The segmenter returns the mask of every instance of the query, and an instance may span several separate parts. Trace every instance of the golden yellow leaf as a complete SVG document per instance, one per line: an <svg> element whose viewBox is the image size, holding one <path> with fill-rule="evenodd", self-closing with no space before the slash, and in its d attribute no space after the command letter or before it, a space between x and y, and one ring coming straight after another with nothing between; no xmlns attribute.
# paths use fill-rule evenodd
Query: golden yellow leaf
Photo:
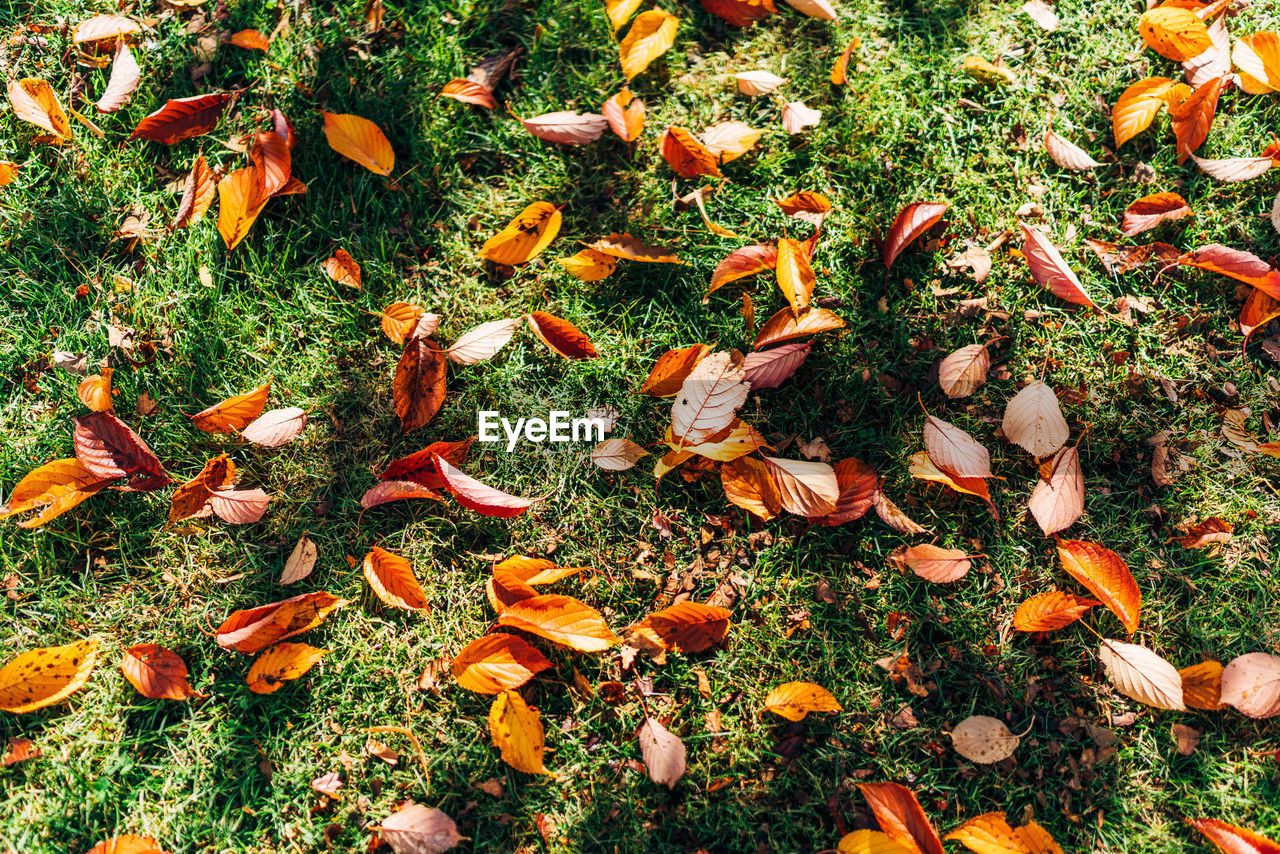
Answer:
<svg viewBox="0 0 1280 854"><path fill-rule="evenodd" d="M491 735L505 762L517 770L532 774L556 776L545 768L543 759L545 748L543 727L537 710L527 705L519 693L508 689L496 697L491 707L488 718Z"/></svg>
<svg viewBox="0 0 1280 854"><path fill-rule="evenodd" d="M481 257L494 262L512 266L526 263L539 254L551 243L558 234L561 226L561 214L556 206L547 202L535 202L524 209L515 219L483 245L479 253Z"/></svg>
<svg viewBox="0 0 1280 854"><path fill-rule="evenodd" d="M62 646L30 650L19 655L0 670L0 709L17 714L27 713L61 702L84 685L92 672L97 656L97 641L86 640Z"/></svg>
<svg viewBox="0 0 1280 854"><path fill-rule="evenodd" d="M302 676L324 657L330 651L299 643L284 642L276 644L262 653L252 664L246 680L249 688L252 692L260 694L272 693L282 687L285 681L293 680Z"/></svg>
<svg viewBox="0 0 1280 854"><path fill-rule="evenodd" d="M390 177L395 161L395 153L382 131L375 123L355 115L323 112L326 138L331 148L338 153L377 174Z"/></svg>
<svg viewBox="0 0 1280 854"><path fill-rule="evenodd" d="M657 9L644 11L636 17L620 46L620 60L625 77L630 80L645 70L649 64L670 49L674 43L679 23L679 18Z"/></svg>
<svg viewBox="0 0 1280 854"><path fill-rule="evenodd" d="M16 117L48 131L53 135L54 141L61 143L71 138L71 128L67 117L56 95L47 81L32 78L9 81L7 89L11 108Z"/></svg>
<svg viewBox="0 0 1280 854"><path fill-rule="evenodd" d="M809 682L790 682L778 686L771 690L765 700L765 708L791 721L802 721L810 712L838 712L843 710L836 700L825 688Z"/></svg>

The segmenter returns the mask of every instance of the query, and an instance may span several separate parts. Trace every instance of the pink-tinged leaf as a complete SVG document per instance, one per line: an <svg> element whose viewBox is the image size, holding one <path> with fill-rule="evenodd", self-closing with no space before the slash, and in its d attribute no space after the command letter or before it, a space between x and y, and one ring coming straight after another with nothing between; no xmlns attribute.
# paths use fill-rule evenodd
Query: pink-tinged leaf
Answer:
<svg viewBox="0 0 1280 854"><path fill-rule="evenodd" d="M1033 490L1029 503L1029 509L1044 533L1049 536L1070 526L1080 517L1084 508L1084 481L1077 448L1073 446L1061 450L1054 459L1048 477L1042 477Z"/></svg>
<svg viewBox="0 0 1280 854"><path fill-rule="evenodd" d="M1163 192L1146 196L1134 202L1126 209L1122 223L1122 232L1127 236L1133 236L1153 228L1163 222L1176 220L1191 216L1192 212L1184 198L1179 193Z"/></svg>
<svg viewBox="0 0 1280 854"><path fill-rule="evenodd" d="M213 491L210 495L209 506L214 514L224 521L233 524L247 524L259 521L266 512L270 498L263 489L241 490L230 489Z"/></svg>
<svg viewBox="0 0 1280 854"><path fill-rule="evenodd" d="M637 139L643 131L646 108L644 102L635 97L625 86L620 92L607 100L602 107L601 113L608 122L610 127L617 136L624 141L631 142Z"/></svg>
<svg viewBox="0 0 1280 854"><path fill-rule="evenodd" d="M1178 263L1218 273L1248 284L1265 292L1274 298L1280 299L1280 273L1260 258L1248 252L1217 244L1211 244L1178 257Z"/></svg>
<svg viewBox="0 0 1280 854"><path fill-rule="evenodd" d="M1191 158L1203 172L1220 181L1230 183L1248 181L1259 177L1268 172L1276 163L1271 157L1244 157L1221 159L1203 159L1192 154Z"/></svg>
<svg viewBox="0 0 1280 854"><path fill-rule="evenodd" d="M923 431L925 446L932 461L946 473L963 478L987 478L992 476L989 451L962 429L948 422L930 415L926 419Z"/></svg>
<svg viewBox="0 0 1280 854"><path fill-rule="evenodd" d="M361 507L366 510L380 505L397 501L415 499L431 499L443 501L443 496L439 491L411 481L388 480L380 483L366 492L361 500Z"/></svg>
<svg viewBox="0 0 1280 854"><path fill-rule="evenodd" d="M1063 257L1046 235L1023 224L1022 228L1024 239L1022 250L1033 277L1040 285L1065 301L1076 304L1097 307Z"/></svg>
<svg viewBox="0 0 1280 854"><path fill-rule="evenodd" d="M1230 74L1232 70L1232 55L1226 15L1222 15L1207 29L1212 45L1200 54L1183 62L1184 76L1186 81L1193 89L1197 89L1213 80Z"/></svg>
<svg viewBox="0 0 1280 854"><path fill-rule="evenodd" d="M1207 818L1187 818L1186 822L1211 841L1224 854L1280 854L1280 843L1253 831L1218 820Z"/></svg>
<svg viewBox="0 0 1280 854"><path fill-rule="evenodd" d="M807 127L815 126L820 123L822 115L821 111L807 107L803 102L799 101L785 103L781 115L781 122L787 133L793 135L801 133Z"/></svg>
<svg viewBox="0 0 1280 854"><path fill-rule="evenodd" d="M487 485L463 473L448 463L444 458L437 455L435 461L446 487L460 504L483 515L501 518L513 518L525 512L534 503L529 499L510 495Z"/></svg>
<svg viewBox="0 0 1280 854"><path fill-rule="evenodd" d="M264 413L244 428L240 433L244 439L255 444L268 447L275 447L288 443L300 435L307 422L306 410L296 407L290 407L271 410Z"/></svg>
<svg viewBox="0 0 1280 854"><path fill-rule="evenodd" d="M441 96L488 109L495 109L498 105L491 92L479 83L464 79L453 79L446 83L439 93Z"/></svg>
<svg viewBox="0 0 1280 854"><path fill-rule="evenodd" d="M920 202L909 204L900 211L890 229L882 247L882 258L886 269L891 268L895 260L905 248L939 221L950 205L946 203Z"/></svg>
<svg viewBox="0 0 1280 854"><path fill-rule="evenodd" d="M795 373L807 358L811 348L810 342L792 342L769 350L753 352L745 356L743 364L746 381L753 390L778 387Z"/></svg>
<svg viewBox="0 0 1280 854"><path fill-rule="evenodd" d="M581 145L596 141L609 127L609 122L602 114L582 114L572 111L560 111L523 119L511 113L525 128L532 135L543 140L560 144Z"/></svg>
<svg viewBox="0 0 1280 854"><path fill-rule="evenodd" d="M1083 150L1065 138L1051 130L1045 133L1044 142L1045 150L1057 165L1065 169L1073 171L1086 171L1102 165Z"/></svg>
<svg viewBox="0 0 1280 854"><path fill-rule="evenodd" d="M117 49L107 86L96 104L96 109L101 113L111 113L119 110L128 103L131 97L138 87L141 76L141 71L128 45L122 41Z"/></svg>
<svg viewBox="0 0 1280 854"><path fill-rule="evenodd" d="M88 471L101 478L108 479L135 477L131 486L135 489L146 490L159 488L168 482L168 477L155 454L138 435L111 413L97 412L76 418L73 438L76 456Z"/></svg>
<svg viewBox="0 0 1280 854"><path fill-rule="evenodd" d="M844 524L861 518L875 503L876 496L879 491L879 479L874 468L855 458L847 458L838 462L833 466L839 490L835 510L828 515L809 519L825 526L834 526Z"/></svg>

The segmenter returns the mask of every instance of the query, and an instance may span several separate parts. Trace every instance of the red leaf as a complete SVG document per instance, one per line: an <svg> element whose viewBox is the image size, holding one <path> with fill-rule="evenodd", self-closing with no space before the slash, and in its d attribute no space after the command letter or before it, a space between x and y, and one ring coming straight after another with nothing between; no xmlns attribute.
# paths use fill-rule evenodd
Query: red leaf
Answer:
<svg viewBox="0 0 1280 854"><path fill-rule="evenodd" d="M527 317L529 324L534 332L552 351L565 358L573 360L593 358L598 355L590 340L572 324L558 317L542 312L532 312Z"/></svg>
<svg viewBox="0 0 1280 854"><path fill-rule="evenodd" d="M463 473L448 463L443 457L436 455L435 462L446 487L460 504L483 515L501 518L512 518L525 512L534 503L529 499L510 495L487 485Z"/></svg>
<svg viewBox="0 0 1280 854"><path fill-rule="evenodd" d="M392 462L379 476L380 480L389 481L394 480L414 482L430 489L439 489L444 487L444 481L440 476L433 458L438 454L454 466L460 466L465 460L470 447L474 441L474 437L460 442L435 442L420 451Z"/></svg>
<svg viewBox="0 0 1280 854"><path fill-rule="evenodd" d="M891 268L895 260L906 247L940 220L949 207L947 203L918 202L910 204L901 210L890 229L882 248L882 257L887 270Z"/></svg>
<svg viewBox="0 0 1280 854"><path fill-rule="evenodd" d="M1177 193L1168 192L1149 195L1134 202L1126 209L1122 224L1122 232L1128 237L1152 229L1162 222L1175 220L1190 216L1192 212L1184 198Z"/></svg>
<svg viewBox="0 0 1280 854"><path fill-rule="evenodd" d="M1033 277L1041 286L1070 303L1097 307L1063 257L1048 237L1042 233L1023 224L1024 243L1022 250Z"/></svg>
<svg viewBox="0 0 1280 854"><path fill-rule="evenodd" d="M749 353L744 358L743 365L746 380L753 390L777 387L794 374L804 362L809 354L811 347L810 342L793 342L768 350Z"/></svg>
<svg viewBox="0 0 1280 854"><path fill-rule="evenodd" d="M74 441L76 456L89 472L103 478L136 477L130 486L137 490L157 489L169 482L168 476L155 454L139 436L111 413L91 413L75 419Z"/></svg>
<svg viewBox="0 0 1280 854"><path fill-rule="evenodd" d="M921 854L944 854L942 842L913 793L899 784L888 782L881 783L858 784L882 830L894 840Z"/></svg>
<svg viewBox="0 0 1280 854"><path fill-rule="evenodd" d="M1212 244L1182 255L1177 259L1177 263L1222 274L1255 287L1276 299L1280 299L1280 273L1260 258L1248 252L1217 244Z"/></svg>
<svg viewBox="0 0 1280 854"><path fill-rule="evenodd" d="M1280 844L1255 832L1214 819L1200 818L1196 819L1186 819L1187 823L1213 842L1218 849L1225 854L1280 854Z"/></svg>
<svg viewBox="0 0 1280 854"><path fill-rule="evenodd" d="M225 92L168 100L163 107L145 117L134 130L129 139L146 139L172 145L182 140L208 133L213 130L231 96Z"/></svg>

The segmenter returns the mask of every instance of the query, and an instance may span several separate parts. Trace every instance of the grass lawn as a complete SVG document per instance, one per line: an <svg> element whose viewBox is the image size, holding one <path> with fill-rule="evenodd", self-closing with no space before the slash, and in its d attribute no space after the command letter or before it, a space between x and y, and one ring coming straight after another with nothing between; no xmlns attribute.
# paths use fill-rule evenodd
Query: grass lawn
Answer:
<svg viewBox="0 0 1280 854"><path fill-rule="evenodd" d="M33 141L33 126L0 112L0 159L23 164L0 204L0 495L38 464L70 455L78 378L47 363L54 350L114 358L118 409L181 482L222 451L274 499L261 523L165 522L170 493L102 493L41 529L0 528L0 657L93 636L102 640L98 671L68 702L28 715L0 714L0 737L31 738L44 755L0 770L0 849L27 854L79 854L113 833L146 834L174 853L363 851L376 825L407 798L446 811L475 851L815 852L874 822L856 783L892 780L909 785L941 830L990 810L1036 819L1069 851L1157 854L1211 850L1181 819L1204 815L1280 834L1276 725L1232 712L1161 712L1130 702L1106 683L1092 631L1123 639L1123 627L1103 609L1044 639L1009 629L1017 604L1052 585L1079 591L1024 508L1037 474L1035 461L995 433L1006 402L1030 377L1057 389L1085 470L1086 514L1068 534L1101 542L1125 556L1144 594L1140 641L1180 666L1280 648L1280 599L1273 540L1280 531L1279 462L1227 446L1218 430L1225 407L1276 417L1276 366L1255 342L1242 360L1235 283L1197 270L1108 276L1081 238L1117 241L1125 206L1152 191L1182 192L1196 215L1148 235L1186 250L1217 241L1274 259L1280 240L1268 221L1276 180L1223 184L1176 160L1167 117L1114 155L1107 106L1138 78L1180 71L1141 45L1135 2L1059 0L1060 29L1046 33L1011 0L843 0L836 23L803 17L786 7L750 29L732 28L694 2L658 1L681 19L675 47L631 83L648 108L646 134L631 147L609 134L581 148L539 142L508 116L436 97L440 87L498 49L521 46L515 77L496 92L521 117L570 108L593 113L624 84L604 7L592 0L389 2L384 31L365 33L362 0L217 1L177 15L145 0L126 10L150 23L137 54L145 77L131 104L60 148ZM744 243L810 233L770 200L806 188L834 201L815 260L819 299L849 326L817 337L807 363L782 388L754 393L741 413L791 459L811 439L877 467L889 495L943 544L986 556L956 585L928 584L885 560L906 538L870 516L842 527L810 527L796 517L755 524L710 481L652 480L652 457L623 474L595 469L587 445L477 446L465 469L511 494L550 497L514 521L482 517L451 502L401 502L361 513L359 499L387 463L430 443L475 435L477 409L517 416L616 407L616 435L659 444L671 407L636 392L659 354L694 342L749 349L736 285L702 298L715 264ZM619 630L685 592L698 602L729 593L734 615L726 649L623 670L617 652L584 656L546 648L554 664L524 691L544 716L553 780L506 767L488 735L488 700L441 678L438 691L419 689L419 674L493 625L484 587L494 560L515 553L596 570L554 588L589 601ZM602 357L567 362L524 332L493 361L450 370L448 401L429 426L402 436L390 389L399 349L378 330L383 305L410 300L440 314L444 343L481 322L545 309L589 334ZM164 226L178 205L168 189L201 150L212 165L247 162L222 142L258 128L274 106L296 123L293 169L309 192L272 200L246 240L228 253L210 215L194 227L133 242L114 235L131 211ZM268 696L248 692L248 658L221 650L210 635L229 613L314 589L352 600L301 640L333 651L314 671ZM1032 202L1101 306L1137 294L1156 306L1130 326L1067 305L1030 282L1023 259L1002 248L985 283L944 265L970 241L987 245ZM0 3L5 38L31 23L54 27L4 49L6 74L48 79L65 103L80 74L93 102L106 72L77 65L61 23L116 9L108 2ZM657 139L670 123L700 129L732 118L766 130L755 150L724 167L725 179L677 179L678 195L713 182L707 213L741 238L713 236L694 210L677 210ZM998 523L978 503L909 477L907 459L922 448L923 405L992 448ZM300 440L273 450L194 430L186 415L270 380L273 406L305 406L312 418ZM213 134L171 146L122 140L162 100L211 90L244 92ZM482 242L534 200L563 205L564 229L546 254L509 275L476 256ZM1280 122L1277 98L1227 93L1202 156L1258 155ZM578 282L554 260L613 230L675 249L685 265L626 263L601 283ZM398 191L326 146L319 110L362 115L382 126L396 152ZM118 671L121 650L146 641L180 653L202 700L145 700ZM409 557L431 600L429 613L391 611L370 595L358 562L375 544ZM672 792L646 779L634 733L644 717L643 703L687 743L689 772ZM1000 717L1025 737L1013 760L986 767L959 758L945 732L972 713ZM948 227L907 250L886 277L875 242L908 201L949 201ZM929 374L941 356L967 344L987 343L999 372L971 399L949 402ZM823 111L819 126L791 137L779 125L781 98L740 96L727 74L758 68L788 78L780 93ZM771 686L796 679L825 685L846 711L791 724L761 709ZM202 33L275 28L287 16L266 54L222 44L200 84L191 82L192 46ZM1170 543L1179 523L1212 516L1233 522L1237 536L1217 555ZM1058 169L1038 141L1052 127L1105 163L1089 174ZM1170 487L1153 484L1148 436L1167 430L1189 466ZM275 581L294 543L307 532L320 549L315 573L292 588ZM395 766L367 754L365 726L407 726L422 740L426 770L402 735L373 735L401 754ZM362 264L363 289L335 284L320 266L339 247ZM967 56L1006 63L1017 83L991 87L962 72ZM1259 1L1230 22L1236 34L1280 27L1275 5ZM928 677L916 690L874 663L904 650ZM157 346L153 361L108 347L111 324ZM761 321L784 304L769 276L752 292ZM575 687L575 677L630 686L619 704ZM308 782L334 770L344 775L339 800L322 803ZM828 84L831 62L857 36L847 87ZM1204 733L1197 750L1181 756L1169 728L1179 722ZM987 307L966 318L956 307L980 297ZM1140 162L1154 169L1153 184L1134 181ZM143 393L158 406L136 416Z"/></svg>

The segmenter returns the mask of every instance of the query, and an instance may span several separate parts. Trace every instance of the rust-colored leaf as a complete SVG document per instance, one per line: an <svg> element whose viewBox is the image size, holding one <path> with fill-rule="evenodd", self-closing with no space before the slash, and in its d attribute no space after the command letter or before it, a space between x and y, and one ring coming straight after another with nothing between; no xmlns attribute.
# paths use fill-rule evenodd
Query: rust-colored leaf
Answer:
<svg viewBox="0 0 1280 854"><path fill-rule="evenodd" d="M458 502L469 509L487 516L502 518L510 518L523 514L534 502L529 499L511 495L489 486L463 473L449 463L438 454L434 459L445 486Z"/></svg>
<svg viewBox="0 0 1280 854"><path fill-rule="evenodd" d="M929 544L900 547L889 555L889 559L909 569L918 576L928 581L939 583L950 583L958 580L966 575L971 566L971 555L961 551Z"/></svg>
<svg viewBox="0 0 1280 854"><path fill-rule="evenodd" d="M218 183L212 170L201 154L194 163L188 176L176 215L170 226L172 230L189 226L201 220L213 202Z"/></svg>
<svg viewBox="0 0 1280 854"><path fill-rule="evenodd" d="M710 285L706 293L708 295L727 284L776 267L778 254L776 246L759 244L746 246L731 253L719 263L713 272Z"/></svg>
<svg viewBox="0 0 1280 854"><path fill-rule="evenodd" d="M1197 150L1206 139L1215 116L1220 95L1231 79L1230 74L1212 79L1201 86L1180 103L1169 105L1168 110L1177 141L1177 161L1180 165Z"/></svg>
<svg viewBox="0 0 1280 854"><path fill-rule="evenodd" d="M347 603L327 592L319 591L300 595L288 599L251 609L235 611L216 629L215 638L220 647L246 654L254 654L285 639L298 635L320 624L329 613Z"/></svg>
<svg viewBox="0 0 1280 854"><path fill-rule="evenodd" d="M558 355L571 360L594 358L599 355L588 337L568 321L545 312L535 311L525 317L535 335L550 349Z"/></svg>
<svg viewBox="0 0 1280 854"><path fill-rule="evenodd" d="M402 423L402 432L406 433L424 426L436 415L446 398L447 361L444 353L428 338L412 337L406 343L401 357L397 365L393 382L393 396L396 412Z"/></svg>
<svg viewBox="0 0 1280 854"><path fill-rule="evenodd" d="M1184 547L1190 549L1203 548L1227 542L1233 537L1234 527L1231 523L1217 517L1210 517L1187 530L1186 535L1174 539Z"/></svg>
<svg viewBox="0 0 1280 854"><path fill-rule="evenodd" d="M702 143L688 130L672 124L664 133L660 142L660 151L664 159L680 177L691 178L701 175L720 177L719 160L714 151Z"/></svg>
<svg viewBox="0 0 1280 854"><path fill-rule="evenodd" d="M229 40L231 44L245 49L267 51L271 43L266 35L255 29L245 29L233 33Z"/></svg>
<svg viewBox="0 0 1280 854"><path fill-rule="evenodd" d="M1024 240L1022 251L1033 278L1043 287L1067 302L1093 307L1097 307L1050 238L1038 230L1021 224Z"/></svg>
<svg viewBox="0 0 1280 854"><path fill-rule="evenodd" d="M1209 840L1224 854L1280 854L1280 843L1253 831L1212 818L1188 818L1184 820Z"/></svg>
<svg viewBox="0 0 1280 854"><path fill-rule="evenodd" d="M188 670L184 661L173 651L153 643L133 645L125 650L121 668L125 676L141 695L150 699L161 699L184 700L200 695L188 684Z"/></svg>
<svg viewBox="0 0 1280 854"><path fill-rule="evenodd" d="M761 327L753 344L753 349L758 350L801 337L844 328L846 324L844 320L833 312L826 309L814 307L797 316L788 308L784 308L767 320Z"/></svg>
<svg viewBox="0 0 1280 854"><path fill-rule="evenodd" d="M1273 298L1280 301L1280 272L1252 253L1218 244L1211 244L1180 256L1177 260L1180 265L1195 267L1224 275L1263 291Z"/></svg>
<svg viewBox="0 0 1280 854"><path fill-rule="evenodd" d="M129 139L147 139L167 145L173 145L183 140L209 133L215 128L231 96L224 92L169 100L160 108L147 116L136 126Z"/></svg>
<svg viewBox="0 0 1280 854"><path fill-rule="evenodd" d="M73 437L77 459L91 472L103 478L135 477L130 486L139 489L156 489L168 482L168 476L154 453L141 438L115 416L109 413L99 412L76 418Z"/></svg>
<svg viewBox="0 0 1280 854"><path fill-rule="evenodd" d="M773 518L783 509L777 485L763 462L751 457L743 457L721 466L721 480L727 501L746 510L765 522Z"/></svg>
<svg viewBox="0 0 1280 854"><path fill-rule="evenodd" d="M900 211L890 228L882 246L882 258L886 268L891 268L896 259L906 247L936 224L946 212L949 207L949 203L918 202L907 205Z"/></svg>
<svg viewBox="0 0 1280 854"><path fill-rule="evenodd" d="M727 635L730 613L728 609L688 601L684 601L651 614L642 621L628 628L626 633L639 633L665 649L678 652L695 653L703 652L722 643Z"/></svg>
<svg viewBox="0 0 1280 854"><path fill-rule="evenodd" d="M1127 236L1132 236L1151 229L1163 222L1176 220L1191 216L1192 212L1184 198L1177 193L1168 192L1149 195L1135 201L1126 209L1122 224L1122 232Z"/></svg>

